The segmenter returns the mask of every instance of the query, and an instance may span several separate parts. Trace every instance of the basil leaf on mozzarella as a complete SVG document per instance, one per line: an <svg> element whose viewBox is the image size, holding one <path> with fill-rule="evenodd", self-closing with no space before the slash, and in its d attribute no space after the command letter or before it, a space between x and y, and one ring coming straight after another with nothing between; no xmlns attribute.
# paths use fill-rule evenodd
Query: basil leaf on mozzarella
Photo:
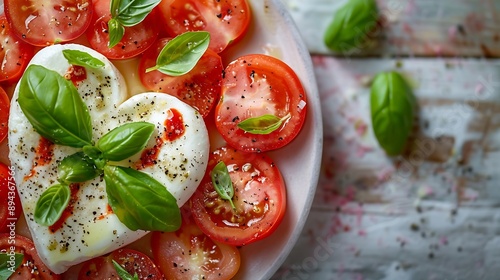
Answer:
<svg viewBox="0 0 500 280"><path fill-rule="evenodd" d="M180 211L175 198L163 185L147 174L134 169L117 166L106 165L104 168L104 177L109 204L119 220L131 230L168 231L175 231L181 226L181 218Z"/></svg>
<svg viewBox="0 0 500 280"><path fill-rule="evenodd" d="M100 138L96 144L96 146L102 153L102 158L113 161L118 161L123 160L143 150L147 144L153 133L155 128L153 124L145 122L135 122L133 123L128 123L118 127L109 132Z"/></svg>
<svg viewBox="0 0 500 280"><path fill-rule="evenodd" d="M210 40L210 34L205 31L195 31L191 32L186 32L177 36L165 45L157 58L156 65L146 70L146 72L157 70L167 75L174 76L180 76L187 73L193 69L208 48Z"/></svg>
<svg viewBox="0 0 500 280"><path fill-rule="evenodd" d="M67 49L66 49L62 51L63 55L68 61L70 64L75 65L93 68L96 69L100 68L105 66L104 62L90 55L89 53L77 50Z"/></svg>
<svg viewBox="0 0 500 280"><path fill-rule="evenodd" d="M65 183L75 183L84 182L92 179L100 175L101 171L97 168L93 160L87 156L83 152L79 152L72 155L68 156L61 161L58 166L58 181Z"/></svg>
<svg viewBox="0 0 500 280"><path fill-rule="evenodd" d="M53 225L61 216L64 210L69 203L71 193L68 185L62 184L58 184L51 187L44 191L38 200L35 207L34 216L35 221L40 225L49 226Z"/></svg>
<svg viewBox="0 0 500 280"><path fill-rule="evenodd" d="M30 65L26 70L20 81L20 86L18 102L22 111L37 132L42 136L56 144L74 147L82 147L86 145L92 145L92 126L91 119L88 109L79 94L75 86L56 72L39 65Z"/></svg>

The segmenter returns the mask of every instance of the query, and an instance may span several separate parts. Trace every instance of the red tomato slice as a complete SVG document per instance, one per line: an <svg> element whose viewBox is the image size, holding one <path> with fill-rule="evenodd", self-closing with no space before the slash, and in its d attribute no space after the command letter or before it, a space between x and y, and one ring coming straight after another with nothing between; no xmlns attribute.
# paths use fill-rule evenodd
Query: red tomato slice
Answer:
<svg viewBox="0 0 500 280"><path fill-rule="evenodd" d="M223 51L227 46L241 38L245 33L249 25L251 17L251 13L247 1L243 0L227 0L215 1L203 0L199 1L187 0L163 0L159 5L164 21L167 32L174 37L187 31L197 31L204 30L210 32L211 36L209 48L219 53Z"/></svg>
<svg viewBox="0 0 500 280"><path fill-rule="evenodd" d="M110 280L114 279L119 280L120 278L117 273L112 262L113 259L122 266L132 277L136 272L139 279L143 279L158 280L163 279L163 276L151 259L145 254L135 250L125 248L123 249L119 249L106 256L98 257L90 260L84 263L79 272L78 279L83 280L105 279Z"/></svg>
<svg viewBox="0 0 500 280"><path fill-rule="evenodd" d="M215 110L216 118L216 127L228 144L233 147L246 152L261 152L281 148L293 140L301 130L306 116L306 95L298 77L290 67L280 60L270 56L259 54L242 56L229 64L226 68L222 83L222 96ZM237 126L240 122L250 118L260 117L266 115L272 115L285 120L279 129L267 134L255 134L247 132Z"/></svg>
<svg viewBox="0 0 500 280"><path fill-rule="evenodd" d="M164 275L170 279L231 279L237 272L240 266L240 255L238 249L232 246L214 241L207 236L198 228L184 208L183 215L183 223L180 229L175 232L154 232L152 236L151 244L153 256Z"/></svg>
<svg viewBox="0 0 500 280"><path fill-rule="evenodd" d="M0 59L1 63L0 68L0 82L6 81L9 82L17 82L26 67L34 52L34 47L19 39L11 31L7 19L4 15L0 15L0 43L1 47L0 52Z"/></svg>
<svg viewBox="0 0 500 280"><path fill-rule="evenodd" d="M134 26L125 28L125 32L123 38L118 44L111 48L108 47L109 43L108 22L111 18L110 9L110 0L93 0L94 14L93 24L88 29L86 33L87 38L92 48L111 59L127 59L138 55L143 52L153 44L158 37L159 31L155 10L151 13L140 23Z"/></svg>
<svg viewBox="0 0 500 280"><path fill-rule="evenodd" d="M10 276L9 280L20 280L33 279L37 280L39 279L44 280L61 279L60 275L55 274L48 269L39 257L31 240L18 234L12 234L4 233L0 235L0 252L8 254L14 252L24 254L22 265Z"/></svg>
<svg viewBox="0 0 500 280"><path fill-rule="evenodd" d="M7 94L4 89L0 86L0 142L2 142L6 137L8 133L8 124L10 105L10 100Z"/></svg>
<svg viewBox="0 0 500 280"><path fill-rule="evenodd" d="M225 147L211 153L206 174L197 190L190 199L193 217L203 232L215 240L236 246L242 246L256 241L270 235L279 225L284 215L286 208L286 192L284 182L276 164L267 156L261 153L246 153ZM216 164L220 161L224 162L228 168L234 190L234 196L232 200L236 208L234 211L229 201L221 198L214 189L210 174Z"/></svg>
<svg viewBox="0 0 500 280"><path fill-rule="evenodd" d="M216 53L210 50L207 50L195 67L188 73L184 75L176 77L166 75L158 71L154 71L146 73L147 68L155 66L157 58L162 49L170 39L165 38L160 40L152 47L145 52L141 58L139 65L139 74L142 84L148 89L154 91L167 93L176 97L190 105L199 111L202 116L206 117L216 103L221 91L221 84L223 67L221 57Z"/></svg>
<svg viewBox="0 0 500 280"><path fill-rule="evenodd" d="M20 215L22 211L22 207L19 196L17 192L16 185L11 173L10 169L4 164L0 162L0 233L9 232L13 228L15 228L15 223Z"/></svg>
<svg viewBox="0 0 500 280"><path fill-rule="evenodd" d="M91 22L92 16L91 0L46 0L42 1L24 0L4 0L5 8L5 13L15 34L23 40L33 45L40 46L44 46L69 41L78 37L83 34Z"/></svg>

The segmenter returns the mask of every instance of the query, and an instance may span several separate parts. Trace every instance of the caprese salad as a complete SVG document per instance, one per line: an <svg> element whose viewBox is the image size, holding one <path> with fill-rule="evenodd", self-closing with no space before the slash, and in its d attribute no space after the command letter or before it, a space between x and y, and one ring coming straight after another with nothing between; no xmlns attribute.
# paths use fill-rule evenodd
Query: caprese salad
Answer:
<svg viewBox="0 0 500 280"><path fill-rule="evenodd" d="M4 0L4 12L1 16L0 115L0 142L9 155L0 158L0 275L17 279L231 279L240 268L239 248L267 237L276 230L286 211L286 186L278 167L266 152L284 147L298 135L305 120L307 108L306 94L299 79L292 69L278 58L264 54L244 54L224 66L225 53L245 36L252 19L252 12L246 0L44 0Z"/></svg>

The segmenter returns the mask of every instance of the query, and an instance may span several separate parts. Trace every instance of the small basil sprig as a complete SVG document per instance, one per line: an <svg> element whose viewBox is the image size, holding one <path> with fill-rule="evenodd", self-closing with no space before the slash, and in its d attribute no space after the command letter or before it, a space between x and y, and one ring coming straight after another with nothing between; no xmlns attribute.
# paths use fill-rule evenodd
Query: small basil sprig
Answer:
<svg viewBox="0 0 500 280"><path fill-rule="evenodd" d="M157 58L156 65L147 69L146 72L157 70L167 75L174 76L180 76L185 74L192 70L196 65L208 48L210 40L210 33L205 31L190 31L177 36L165 45Z"/></svg>
<svg viewBox="0 0 500 280"><path fill-rule="evenodd" d="M376 25L379 16L377 6L375 0L349 0L346 4L336 11L332 21L327 28L324 34L324 41L327 47L337 52L345 52L358 47L363 44L367 37L369 32L371 32Z"/></svg>
<svg viewBox="0 0 500 280"><path fill-rule="evenodd" d="M63 184L78 183L87 181L92 179L98 176L102 173L96 166L95 162L89 157L82 152L78 152L74 154L69 156L68 156L61 161L58 166L58 180Z"/></svg>
<svg viewBox="0 0 500 280"><path fill-rule="evenodd" d="M34 213L34 218L37 223L46 226L50 226L54 224L61 216L64 210L69 203L71 194L69 186L65 184L57 184L44 191L36 203L36 207Z"/></svg>
<svg viewBox="0 0 500 280"><path fill-rule="evenodd" d="M56 72L39 65L30 65L26 70L20 81L18 102L21 109L36 131L41 135L52 142L57 144L79 148L88 145L92 145L92 125L90 115L87 107L81 98L75 86Z"/></svg>
<svg viewBox="0 0 500 280"><path fill-rule="evenodd" d="M113 265L120 279L125 280L139 280L139 278L137 272L134 273L134 276L130 275L130 273L123 267L117 262L114 260L112 260Z"/></svg>
<svg viewBox="0 0 500 280"><path fill-rule="evenodd" d="M180 227L181 221L180 210L173 195L160 183L150 176L144 173L131 168L108 165L104 167L104 177L109 204L122 223L132 230L138 230L175 231Z"/></svg>
<svg viewBox="0 0 500 280"><path fill-rule="evenodd" d="M148 14L162 1L160 0L111 0L110 8L111 18L108 22L108 29L110 38L109 47L114 47L123 38L125 31L125 27L130 27L138 24L143 21Z"/></svg>
<svg viewBox="0 0 500 280"><path fill-rule="evenodd" d="M10 254L12 253L0 253L0 279L9 279L10 276L19 268L22 263L24 256L23 254L16 253ZM12 260L11 256L13 256L14 257Z"/></svg>
<svg viewBox="0 0 500 280"><path fill-rule="evenodd" d="M388 154L392 156L400 154L404 149L412 129L416 107L416 101L414 96L410 87L403 77L398 72L384 72L379 74L375 77L371 87L370 103L371 107L371 116L374 133L380 145Z"/></svg>
<svg viewBox="0 0 500 280"><path fill-rule="evenodd" d="M237 210L232 200L234 193L234 188L226 164L221 160L213 169L210 173L211 178L214 188L221 198L229 201L233 209L233 210Z"/></svg>
<svg viewBox="0 0 500 280"><path fill-rule="evenodd" d="M246 132L253 134L269 134L281 127L283 123L291 117L291 115L289 112L287 115L282 118L280 118L274 115L264 115L259 117L249 118L237 124L238 127Z"/></svg>
<svg viewBox="0 0 500 280"><path fill-rule="evenodd" d="M71 49L66 49L62 51L63 55L68 61L70 64L75 65L93 68L96 69L101 68L105 66L104 62L90 55L89 53L82 51Z"/></svg>

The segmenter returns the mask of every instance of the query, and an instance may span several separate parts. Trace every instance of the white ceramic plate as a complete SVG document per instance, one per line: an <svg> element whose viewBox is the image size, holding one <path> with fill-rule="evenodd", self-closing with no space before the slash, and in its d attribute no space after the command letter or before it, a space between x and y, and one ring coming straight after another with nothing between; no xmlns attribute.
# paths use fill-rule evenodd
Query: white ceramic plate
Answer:
<svg viewBox="0 0 500 280"><path fill-rule="evenodd" d="M269 154L277 163L287 184L287 211L281 225L270 237L241 248L242 258L242 267L234 279L270 279L289 254L300 234L308 215L315 192L320 169L323 134L320 101L311 60L307 49L304 44L296 26L282 2L278 0L249 0L253 14L253 23L245 39L238 43L238 48L230 51L229 55L236 57L243 54L252 53L266 53L274 56L286 62L298 75L307 93L308 100L307 117L303 130L293 142L284 148Z"/></svg>
<svg viewBox="0 0 500 280"><path fill-rule="evenodd" d="M242 267L234 279L269 279L285 260L296 242L307 218L314 195L319 175L320 167L323 135L320 102L311 59L295 25L283 4L280 0L250 0L253 16L253 22L245 38L234 47L227 50L224 55L225 63L239 56L252 53L263 53L272 55L286 62L298 75L307 93L307 118L303 129L297 138L289 145L279 150L268 153L279 167L287 185L287 211L283 220L278 229L269 237L265 239L241 248L242 260ZM0 145L0 161L6 162L6 141ZM3 11L3 0L0 4Z"/></svg>

